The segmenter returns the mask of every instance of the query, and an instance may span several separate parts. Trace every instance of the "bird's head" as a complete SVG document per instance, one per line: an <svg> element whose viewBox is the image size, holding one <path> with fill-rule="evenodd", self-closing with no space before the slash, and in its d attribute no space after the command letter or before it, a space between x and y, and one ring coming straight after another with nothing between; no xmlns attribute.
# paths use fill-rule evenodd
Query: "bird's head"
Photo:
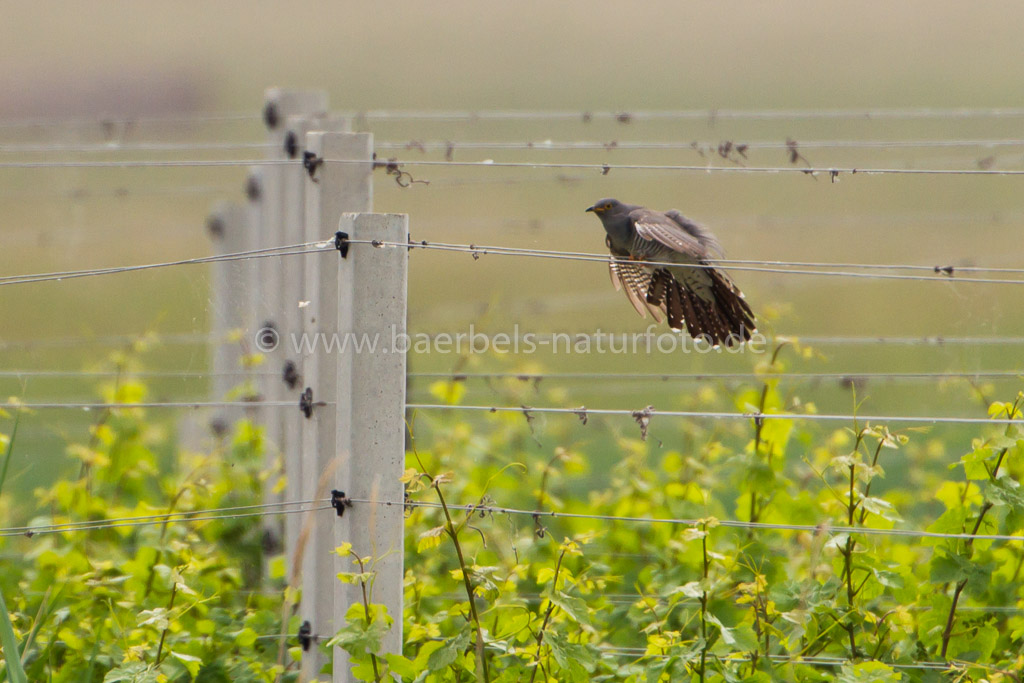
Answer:
<svg viewBox="0 0 1024 683"><path fill-rule="evenodd" d="M600 200L593 205L587 208L585 212L592 212L601 217L611 214L614 214L620 208L624 206L621 202L613 198L606 198Z"/></svg>

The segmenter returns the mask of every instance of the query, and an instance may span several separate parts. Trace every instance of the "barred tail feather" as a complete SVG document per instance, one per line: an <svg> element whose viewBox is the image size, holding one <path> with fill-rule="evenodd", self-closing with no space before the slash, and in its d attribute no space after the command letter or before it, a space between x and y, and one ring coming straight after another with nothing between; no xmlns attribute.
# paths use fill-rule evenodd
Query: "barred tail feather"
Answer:
<svg viewBox="0 0 1024 683"><path fill-rule="evenodd" d="M753 312L739 289L724 275L714 270L709 270L712 280L712 293L714 297L715 308L719 319L727 331L724 337L718 340L730 347L749 340L756 329Z"/></svg>
<svg viewBox="0 0 1024 683"><path fill-rule="evenodd" d="M695 339L703 339L714 345L736 346L749 340L756 329L753 312L740 291L725 275L712 269L705 270L711 278L710 297L704 298L686 287L665 268L659 268L652 271L642 271L631 262L615 262L612 267L615 285L622 285L635 309L643 316L645 307L659 320L663 314L672 330L685 330Z"/></svg>
<svg viewBox="0 0 1024 683"><path fill-rule="evenodd" d="M740 292L724 275L709 269L712 278L711 299L706 299L674 280L668 288L665 300L669 321L673 329L682 329L684 321L688 333L695 339L703 339L714 345L736 346L749 340L756 328L752 311ZM679 321L673 310L681 310L683 320Z"/></svg>
<svg viewBox="0 0 1024 683"><path fill-rule="evenodd" d="M668 287L665 291L665 304L669 326L675 330L681 330L685 322L692 335L693 318L692 313L692 309L686 308L688 302L687 298L680 288L677 282L673 279L668 283Z"/></svg>

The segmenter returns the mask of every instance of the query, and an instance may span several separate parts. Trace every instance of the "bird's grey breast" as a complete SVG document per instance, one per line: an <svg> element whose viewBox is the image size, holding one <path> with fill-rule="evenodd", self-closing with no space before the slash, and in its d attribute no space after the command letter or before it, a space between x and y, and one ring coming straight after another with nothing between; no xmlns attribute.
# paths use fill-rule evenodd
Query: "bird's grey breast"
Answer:
<svg viewBox="0 0 1024 683"><path fill-rule="evenodd" d="M628 213L622 212L615 215L605 216L602 222L608 236L609 243L613 251L633 253L633 249L636 236L636 232L631 219Z"/></svg>

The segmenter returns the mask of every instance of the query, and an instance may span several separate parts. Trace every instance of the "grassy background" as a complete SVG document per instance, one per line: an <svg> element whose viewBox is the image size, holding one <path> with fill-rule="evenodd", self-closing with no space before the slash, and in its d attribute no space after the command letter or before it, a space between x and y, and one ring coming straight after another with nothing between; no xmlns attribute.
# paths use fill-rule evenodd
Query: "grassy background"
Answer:
<svg viewBox="0 0 1024 683"><path fill-rule="evenodd" d="M258 111L265 86L325 88L333 109L538 109L623 111L647 109L814 109L1015 106L1024 77L1020 3L905 2L817 3L654 2L632 7L610 2L484 4L461 0L447 3L79 3L41 2L5 6L0 24L0 115L6 119L83 117L78 125L0 126L0 145L108 142L261 142L265 134L257 120L181 125L146 123L104 129L100 117ZM600 252L604 235L582 208L608 195L661 208L676 207L714 228L732 258L1020 266L1024 205L1018 177L841 176L838 183L798 175L614 172L409 167L432 184L402 189L383 176L376 178L375 209L409 213L416 238ZM152 262L209 253L204 221L213 201L241 198L245 167L127 169L0 169L0 272L6 274ZM423 252L411 259L410 329L429 332L511 328L543 332L642 331L646 325L609 286L603 265ZM0 370L92 368L107 355L101 345L18 346L36 339L142 333L204 333L208 327L209 291L205 268L190 267L0 289ZM770 328L780 334L942 336L1024 335L1018 287L855 280L738 272L734 274L758 312L772 312ZM1020 138L1020 119L859 119L666 121L370 122L377 140L545 140L718 142ZM1019 346L825 346L815 359L790 363L793 370L852 372L1020 369ZM997 169L1022 167L1022 147L804 151L814 166L975 168L986 157ZM723 372L748 370L756 359L690 355L665 357L592 356L475 359L474 370L535 367L563 371ZM878 382L861 389L865 413L983 415L977 392L966 384ZM22 493L51 477L65 438L80 439L93 416L63 412L34 415L23 425L11 474ZM550 382L524 401L623 408L677 408L698 388L692 383L601 383L577 381L549 395ZM564 152L456 151L456 159L703 164L696 152ZM93 394L93 381L0 377L0 393L30 400L81 400ZM163 344L144 354L148 369L204 371L209 353L203 345ZM802 386L800 395L823 411L848 412L853 399L837 382ZM154 380L150 397L169 400L205 397L203 379ZM29 154L7 148L2 160L133 158L128 153ZM458 359L436 355L410 358L412 371L450 371ZM945 426L931 431L954 452L967 446L972 431ZM159 158L257 158L260 151L162 153ZM750 165L786 165L784 149L750 152ZM471 385L467 401L485 403L502 396L483 383ZM1021 383L1004 380L982 392L1007 399ZM411 386L410 401L428 398L423 382ZM441 157L410 150L396 153L405 159Z"/></svg>

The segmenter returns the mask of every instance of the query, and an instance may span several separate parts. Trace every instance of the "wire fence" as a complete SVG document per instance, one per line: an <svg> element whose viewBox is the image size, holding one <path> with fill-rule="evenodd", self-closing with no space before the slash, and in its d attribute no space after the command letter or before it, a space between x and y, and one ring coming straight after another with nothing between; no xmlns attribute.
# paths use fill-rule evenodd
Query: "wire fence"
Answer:
<svg viewBox="0 0 1024 683"><path fill-rule="evenodd" d="M759 654L756 659L750 652L739 651L714 652L712 659L728 664L756 662L758 658L767 660L777 665L796 665L833 669L850 665L850 660L832 656L775 653L771 654ZM962 673L974 669L1000 674L1013 674L1010 671L964 659L950 659L943 661L891 661L862 656L858 661L863 664L877 663L896 670L946 671L952 673ZM585 649L610 657L632 659L639 662L662 661L674 656L663 652L652 651L647 647L632 647L589 643ZM322 643L330 640L331 636L312 633L258 634L253 639L257 641L293 641L301 648L305 642ZM486 651L504 655L510 654L501 644L488 642L482 647ZM445 642L441 637L424 638L425 642ZM54 644L66 645L65 640L55 639Z"/></svg>
<svg viewBox="0 0 1024 683"><path fill-rule="evenodd" d="M775 120L853 119L873 120L928 119L981 119L1024 118L1024 107L928 107L870 108L832 109L717 109L588 111L552 110L457 110L449 111L388 109L366 110L343 110L330 114L360 121L381 121L394 120L467 122L486 121L564 120L587 123L604 119L623 124L644 120ZM60 128L91 126L110 134L128 127L132 129L139 126L193 126L203 124L249 124L258 122L266 115L255 111L200 112L158 116L34 117L0 120L0 129L39 128L55 127Z"/></svg>
<svg viewBox="0 0 1024 683"><path fill-rule="evenodd" d="M96 531L108 529L174 523L237 519L251 517L274 516L318 511L331 508L330 504L322 505L323 501L290 501L253 505L158 513L110 519L46 524L37 524L0 529L0 537L21 536L33 537L37 535L83 531Z"/></svg>
<svg viewBox="0 0 1024 683"><path fill-rule="evenodd" d="M116 274L177 266L202 264L306 254L333 246L333 241L326 242L314 242L266 248L166 262L104 268L9 276L0 277L0 286L65 280L104 275Z"/></svg>
<svg viewBox="0 0 1024 683"><path fill-rule="evenodd" d="M446 161L454 161L451 157L457 152L494 151L540 152L684 152L698 155L702 158L722 159L741 164L749 153L760 151L784 152L791 156L799 150L829 150L880 151L911 150L920 151L965 148L969 150L996 150L1024 146L1024 139L1011 138L929 139L904 140L898 139L842 139L758 140L739 142L728 140L646 140L642 139L576 140L537 139L533 140L414 140L379 140L374 145L378 150L394 152L444 153ZM112 140L107 142L87 143L0 143L0 155L100 154L104 155L144 153L176 154L196 152L268 152L277 146L267 142L230 142L212 141L170 142L158 140L123 141ZM250 163L265 161L262 157L253 157Z"/></svg>
<svg viewBox="0 0 1024 683"><path fill-rule="evenodd" d="M859 380L922 381L942 381L964 379L1024 379L1024 369L996 370L921 372L884 372L851 370L843 372L815 372L795 371L678 373L582 372L423 372L411 371L406 374L411 379L439 379L461 382L469 380L499 380L510 379L526 382L546 380L595 380L652 382L659 381L754 380L758 381L773 380L805 381L826 380L848 381ZM0 378L50 378L95 379L115 377L129 377L163 379L199 379L213 377L241 378L246 377L276 377L281 373L255 370L240 370L228 372L173 370L150 371L146 370L56 370L10 369L0 371Z"/></svg>
<svg viewBox="0 0 1024 683"><path fill-rule="evenodd" d="M530 120L576 120L587 123L603 119L625 124L640 120L680 120L691 119L713 121L730 119L745 120L781 120L848 119L882 120L893 119L926 119L1015 118L1024 117L1024 108L1009 107L979 108L908 107L904 108L795 109L706 109L660 110L580 111L526 110L452 111L396 110L347 111L342 114L361 120L463 121L467 122L503 120L517 121Z"/></svg>
<svg viewBox="0 0 1024 683"><path fill-rule="evenodd" d="M642 409L590 408L583 406L573 408L553 407L465 405L412 403L405 406L410 410L483 412L490 413L520 413L530 416L537 414L573 415L581 419L595 415L636 417L640 415L647 418L662 417L725 420L739 419L760 421L772 420L814 421L882 424L886 423L967 424L986 424L997 425L1024 424L1024 418L986 418L955 416L938 416L831 414L779 412L743 412L656 410L650 406Z"/></svg>
<svg viewBox="0 0 1024 683"><path fill-rule="evenodd" d="M713 269L727 264L730 270L779 274L809 275L871 279L920 280L948 282L951 278L958 282L981 284L1024 284L1024 279L979 278L954 276L955 271L960 269L952 265L930 266L907 264L845 264L841 263L740 260L721 259L709 257L706 263L691 264L668 261L643 260L644 267L661 267L707 269ZM376 240L347 240L351 244L367 244L378 248L391 247L440 250L470 254L476 258L487 255L520 256L548 259L599 262L608 263L609 257L602 254L466 244L441 243L422 241L409 244L390 243ZM856 269L929 270L933 275L927 276L856 272L837 270L811 270L795 268L798 266L852 268ZM967 272L991 272L1024 273L1024 268L1009 268L993 269L977 266L966 267Z"/></svg>
<svg viewBox="0 0 1024 683"><path fill-rule="evenodd" d="M980 168L907 168L876 166L859 167L851 166L715 166L704 164L585 163L580 162L498 161L490 159L474 161L409 159L393 162L401 167L495 168L541 170L585 170L607 175L613 171L651 171L741 174L795 174L830 177L834 181L844 175L1000 176L1024 176L1024 169ZM302 161L266 159L210 159L176 160L158 159L136 160L123 159L103 161L0 161L0 169L125 169L148 168L179 168L275 166L300 166ZM323 157L322 162L328 164L348 164L367 165L366 161ZM429 181L421 181L422 185L429 185Z"/></svg>
<svg viewBox="0 0 1024 683"><path fill-rule="evenodd" d="M728 158L738 146L742 153L759 150L776 150L790 152L795 149L839 149L872 150L973 148L993 149L1024 146L1024 139L1009 138L974 139L871 140L843 139L830 140L806 139L799 141L760 140L737 143L719 140L672 141L668 140L558 140L546 139L516 141L498 140L381 140L375 143L376 149L394 151L444 152L448 155L460 150L580 151L686 151ZM0 144L0 154L75 154L148 152L177 153L185 152L250 150L263 152L275 148L274 144L262 142L204 142L124 141L114 140L102 143L42 143Z"/></svg>
<svg viewBox="0 0 1024 683"><path fill-rule="evenodd" d="M638 409L621 408L553 407L520 405L512 406L410 403L405 406L407 410L484 412L489 413L520 413L529 418L536 414L573 415L582 420L594 416L627 416L636 419L639 414L649 419L653 417L725 420L775 420L845 422L857 424L911 423L916 424L1024 425L1024 417L987 417L917 415L874 415L774 412L741 412L656 410L651 406ZM147 402L28 402L16 401L0 402L0 408L11 410L120 410L149 408L160 409L247 408L297 408L299 404L293 401L271 401L256 399L233 401L169 401ZM316 405L333 406L333 402L318 401Z"/></svg>
<svg viewBox="0 0 1024 683"><path fill-rule="evenodd" d="M476 141L422 140L395 141L386 139L376 143L378 149L405 151L434 151L450 153L460 150L594 151L636 150L649 151L686 151L716 154L724 158L739 145L743 152L758 150L773 150L792 151L796 146L800 149L898 149L995 148L1024 146L1024 139L992 139L870 140L823 140L815 139L796 141L761 140L738 143L719 140L667 141L663 140L611 140L607 141L579 140ZM1 145L0 152L7 150Z"/></svg>
<svg viewBox="0 0 1024 683"><path fill-rule="evenodd" d="M20 401L0 403L0 408L15 410L23 409L28 410L109 410L154 408L181 409L226 408L266 408L297 407L297 402L287 401L271 401L256 399L252 400L224 401L167 401L145 402L24 402Z"/></svg>
<svg viewBox="0 0 1024 683"><path fill-rule="evenodd" d="M194 332L174 332L170 333L144 333L108 335L55 337L21 340L0 340L0 350L17 350L28 351L77 347L117 347L140 343L176 346L204 345L222 343L224 339L208 333ZM1014 346L1024 344L1024 336L1008 336L948 337L938 335L928 336L844 336L789 334L774 341L788 340L810 345L831 346L861 346L958 347ZM557 339L584 340L595 338L595 334L588 332L540 332L535 336L539 344L550 343ZM613 342L624 342L644 332L606 333L605 338ZM432 337L437 334L422 332Z"/></svg>
<svg viewBox="0 0 1024 683"><path fill-rule="evenodd" d="M1024 268L940 265L840 263L772 260L730 259L708 257L704 263L683 263L672 261L644 260L643 266L702 269L713 269L726 265L732 270L763 273L892 280L934 281L979 284L1024 284L1024 279L961 277L956 272L988 272L1024 274ZM166 262L115 267L6 276L0 277L0 286L31 283L124 273L157 268L314 253L336 247L334 239L303 243ZM468 254L477 259L482 255L519 256L547 259L609 263L609 256L597 253L547 250L488 245L461 244L421 241L400 243L377 240L361 240L345 239L347 245L370 245L375 248L396 248L445 251ZM930 271L933 275L916 275L857 272L861 270L905 270ZM832 270L826 268L845 268L851 270Z"/></svg>
<svg viewBox="0 0 1024 683"><path fill-rule="evenodd" d="M792 333L774 338L775 342L790 341L811 345L836 346L916 346L932 347L1011 346L1024 344L1024 336L1009 335L1003 336L975 336L971 337L934 335L918 336L890 336L824 335ZM54 349L85 346L100 346L117 347L143 342L173 346L182 345L205 345L224 342L219 336L198 332L172 332L168 333L143 333L108 335L56 337L23 340L0 340L0 350L25 350ZM551 343L557 339L586 340L595 338L595 334L588 332L538 332L535 337L539 344ZM640 332L605 333L604 338L613 342L624 342L644 333Z"/></svg>
<svg viewBox="0 0 1024 683"><path fill-rule="evenodd" d="M377 141L377 150L445 154L445 159L407 158L373 162L371 168L383 168L403 186L429 183L408 174L406 167L468 171L473 178L438 178L435 182L520 182L513 178L477 177L480 168L551 172L580 171L580 177L602 177L623 172L808 175L836 180L846 175L994 177L1024 176L1024 169L1003 167L992 158L956 161L953 168L940 168L917 160L912 164L811 164L800 152L810 150L926 152L951 149L1018 154L1024 139L1009 137L882 139L754 140L747 142L650 139L512 139L450 140L427 138ZM12 171L95 169L187 169L252 167L270 172L293 171L304 165L312 179L326 165L367 167L372 162L324 156L301 159L273 158L281 146L267 142L134 139L140 128L252 125L260 115L246 112L175 117L0 121L0 130L25 133L50 128L88 127L106 139L95 143L0 143L0 168ZM388 111L346 112L356 123L413 121L418 123L543 122L608 123L622 127L644 122L795 121L836 120L1024 120L1023 108L799 110L711 110L570 112L538 111L444 112ZM774 420L867 424L1006 426L1024 424L1018 415L995 416L832 413L785 411L726 412L614 407L497 405L406 402L399 405L407 411L521 414L529 424L535 415L563 416L586 423L588 417L628 418L641 423L644 435L651 420L743 420L759 425ZM0 276L0 286L73 280L165 268L243 261L281 261L285 257L318 254L339 258L334 248L429 250L482 256L512 256L543 260L609 263L609 254L439 241L407 242L334 238L153 263ZM407 379L632 382L729 380L856 381L861 379L924 382L1022 379L1024 370L1002 364L994 368L881 372L568 372L409 372ZM1024 267L945 263L861 263L851 261L708 259L706 263L644 262L649 267L725 268L742 272L839 278L843 281L903 281L988 285L1024 284ZM82 533L154 525L211 523L237 519L294 518L301 515L336 514L338 502L320 497L300 497L293 500L92 520L43 522L0 528L0 538ZM878 528L850 525L773 523L725 519L713 521L719 527L759 534L846 535L1021 544L1024 537L1017 534L949 533L917 528ZM254 409L273 415L302 406L299 402L260 395L251 400L159 400L126 402L6 401L0 407L9 411L160 409ZM707 519L619 515L458 502L446 504L447 510L473 515L590 522L602 527L609 524L702 527ZM854 336L794 335L773 340L828 346L986 347L1024 345L1023 336ZM6 367L0 378L100 378L130 376L155 378L272 379L281 373L262 370L71 371ZM129 334L0 341L3 350L63 349L85 345L118 345L146 339L164 344L223 344L223 335L194 332L143 337ZM608 154L633 151L699 153L708 164L583 163L571 154L536 161L532 153L597 152ZM82 186L51 195L71 199L157 195L217 194L223 188L201 184L193 185L99 189ZM408 512L439 510L441 502L353 497L347 502ZM768 655L775 662L835 667L850 663L847 657ZM455 152L493 151L530 152L527 160L453 159ZM951 670L974 663L924 660L886 664L901 669ZM747 165L747 151L785 152L790 164ZM644 649L602 645L597 649L608 655L634 658L655 657ZM35 158L31 155L77 155L101 156L97 159ZM721 654L722 661L744 661L748 653ZM307 404L335 409L343 398ZM11 196L34 196L32 187L12 190ZM164 155L201 156L218 158L148 158ZM294 638L290 633L258 636L267 639ZM100 155L143 155L147 158L104 158ZM608 595L623 604L634 596ZM260 158L238 158L249 152L265 155ZM554 340L559 333L545 333L541 337ZM475 231L499 232L489 225ZM992 610L1017 610L997 604Z"/></svg>
<svg viewBox="0 0 1024 683"><path fill-rule="evenodd" d="M791 524L722 519L613 515L507 507L484 503L433 502L410 499L390 501L352 497L345 499L353 504L373 505L405 510L424 509L458 511L472 515L524 516L536 520L579 520L646 525L668 525L701 528L705 526L763 532L796 532L831 535L854 534L923 539L963 540L1024 543L1024 536L1012 534L955 533L910 529L836 525L826 520L816 524ZM313 499L255 505L160 513L102 520L26 525L0 529L0 537L15 536L28 536L81 531L95 531L112 528L219 520L334 510L331 499Z"/></svg>

